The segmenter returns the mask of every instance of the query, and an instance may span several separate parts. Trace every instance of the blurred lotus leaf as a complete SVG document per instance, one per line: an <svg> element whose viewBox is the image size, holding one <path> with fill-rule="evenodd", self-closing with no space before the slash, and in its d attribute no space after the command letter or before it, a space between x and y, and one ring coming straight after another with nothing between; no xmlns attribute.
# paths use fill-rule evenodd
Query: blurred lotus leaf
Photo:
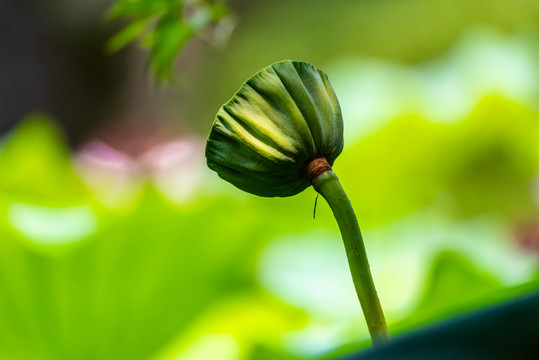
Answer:
<svg viewBox="0 0 539 360"><path fill-rule="evenodd" d="M72 171L70 157L50 121L41 117L33 117L26 121L0 144L0 279L0 359L147 359L158 355L176 338L188 333L190 325L208 310L223 307L218 302L225 301L231 294L256 292L257 287L250 269L256 248L251 239L256 238L267 242L275 232L271 231L261 237L259 233L260 224L245 207L229 199L205 200L188 207L179 207L171 204L149 184L134 203L120 209L110 209L97 202ZM256 339L268 339L284 330L297 326L302 313L274 300L247 303L256 314L260 332ZM219 325L232 336L240 338L245 328L237 318ZM248 222L239 230L230 217L218 215L224 206L243 217ZM215 219L214 226L207 227L207 219ZM245 345L248 356L252 345ZM245 321L245 326L252 328L252 324ZM219 228L219 237L213 232Z"/></svg>
<svg viewBox="0 0 539 360"><path fill-rule="evenodd" d="M539 164L539 153L536 145L539 141L539 116L536 112L511 101L493 95L484 98L467 118L460 122L445 124L435 123L415 115L408 115L393 121L385 128L353 146L342 154L337 169L352 201L362 204L356 211L359 219L368 226L382 224L440 201L446 201L456 216L470 216L487 213L507 218L516 217L532 213L536 207L532 186ZM346 185L351 179L355 179L353 184Z"/></svg>

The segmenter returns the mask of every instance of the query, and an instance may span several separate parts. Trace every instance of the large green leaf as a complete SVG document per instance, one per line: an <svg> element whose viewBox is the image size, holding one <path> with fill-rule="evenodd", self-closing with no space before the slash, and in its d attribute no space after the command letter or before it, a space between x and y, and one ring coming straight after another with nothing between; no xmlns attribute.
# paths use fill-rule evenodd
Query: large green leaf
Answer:
<svg viewBox="0 0 539 360"><path fill-rule="evenodd" d="M208 309L230 293L256 290L252 269L258 247L276 232L260 233L261 221L239 202L226 199L201 200L189 206L179 207L171 204L149 185L144 189L135 203L126 208L112 210L95 201L71 170L69 155L47 122L35 119L26 123L4 142L0 156L0 168L5 171L0 190L0 345L0 357L23 359L145 359L160 352ZM277 328L269 326L261 339L282 331L283 324Z"/></svg>

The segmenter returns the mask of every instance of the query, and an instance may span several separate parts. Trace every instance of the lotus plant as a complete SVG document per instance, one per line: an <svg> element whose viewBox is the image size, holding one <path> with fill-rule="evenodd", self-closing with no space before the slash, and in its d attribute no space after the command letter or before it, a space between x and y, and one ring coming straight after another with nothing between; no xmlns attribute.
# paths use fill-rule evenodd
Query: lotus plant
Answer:
<svg viewBox="0 0 539 360"><path fill-rule="evenodd" d="M335 173L332 169L332 165L343 149L343 123L339 102L326 74L309 63L286 60L271 65L260 70L245 82L229 101L224 104L218 111L206 144L206 157L208 166L222 178L244 191L263 197L283 197L295 195L312 185L315 190L325 198L333 212L341 232L354 284L374 346L390 339L383 312L375 289L362 237L352 206Z"/></svg>

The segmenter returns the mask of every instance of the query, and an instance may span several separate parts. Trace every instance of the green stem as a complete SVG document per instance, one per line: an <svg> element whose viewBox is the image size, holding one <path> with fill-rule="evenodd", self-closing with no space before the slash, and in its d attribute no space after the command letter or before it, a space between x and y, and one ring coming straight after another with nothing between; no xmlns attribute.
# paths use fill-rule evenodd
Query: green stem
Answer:
<svg viewBox="0 0 539 360"><path fill-rule="evenodd" d="M350 202L336 175L333 171L327 171L318 177L313 185L316 191L320 193L326 200L330 206L338 223L344 243L354 284L366 321L371 337L374 346L388 341L390 338L384 316L371 274L366 252L358 223Z"/></svg>

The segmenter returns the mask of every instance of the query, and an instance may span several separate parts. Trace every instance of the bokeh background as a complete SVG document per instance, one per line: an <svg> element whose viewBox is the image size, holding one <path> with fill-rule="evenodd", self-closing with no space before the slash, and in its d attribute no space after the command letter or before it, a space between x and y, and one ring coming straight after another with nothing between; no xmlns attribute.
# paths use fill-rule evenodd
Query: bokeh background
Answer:
<svg viewBox="0 0 539 360"><path fill-rule="evenodd" d="M80 0L30 1L0 0L0 359L153 359L202 360L327 359L369 346L368 334L352 285L338 229L327 204L320 200L313 220L315 193L311 188L292 198L259 198L242 192L221 180L205 166L204 143L217 109L258 69L283 59L307 60L327 73L340 100L345 123L345 148L334 167L355 208L364 236L378 293L393 335L538 289L539 285L539 2L531 0L508 1L284 0L189 1L179 19L189 18L191 33L162 19L175 1L144 1ZM142 28L158 29L148 36L141 36Z"/></svg>

